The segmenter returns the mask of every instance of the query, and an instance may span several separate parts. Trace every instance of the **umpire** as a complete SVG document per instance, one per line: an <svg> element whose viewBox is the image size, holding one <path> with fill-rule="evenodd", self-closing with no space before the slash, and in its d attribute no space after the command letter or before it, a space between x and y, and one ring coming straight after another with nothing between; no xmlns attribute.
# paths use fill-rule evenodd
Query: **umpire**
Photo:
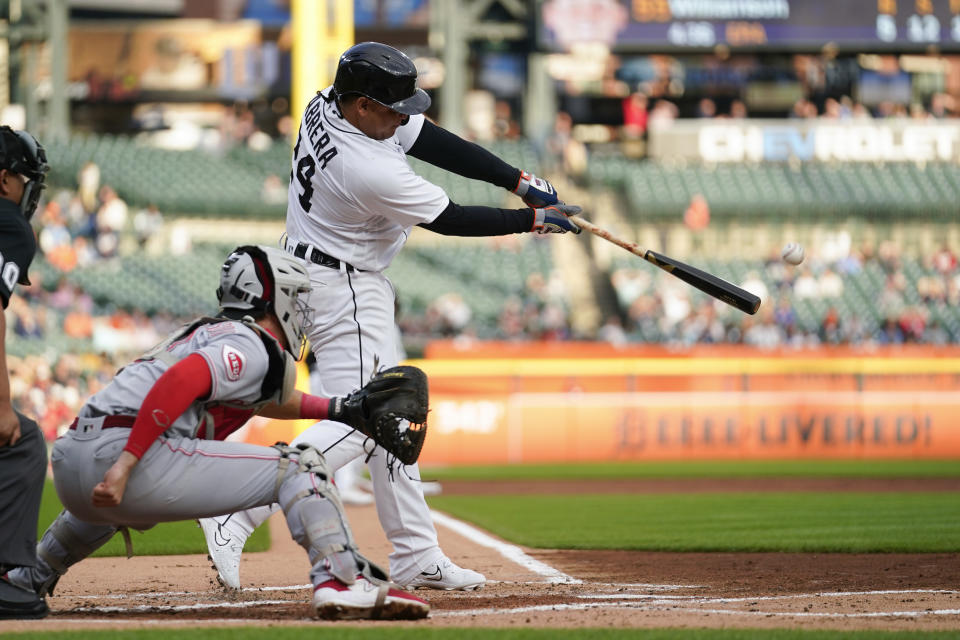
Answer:
<svg viewBox="0 0 960 640"><path fill-rule="evenodd" d="M6 325L5 311L16 284L29 285L28 269L36 251L36 240L30 221L38 203L48 167L44 150L34 137L25 131L16 131L3 125L0 129L0 300L3 308L0 312L0 442L0 619L45 617L49 612L45 600L37 594L18 588L6 580L6 571L18 566L35 566L36 538L39 508L47 465L46 443L37 423L13 409L5 347Z"/></svg>

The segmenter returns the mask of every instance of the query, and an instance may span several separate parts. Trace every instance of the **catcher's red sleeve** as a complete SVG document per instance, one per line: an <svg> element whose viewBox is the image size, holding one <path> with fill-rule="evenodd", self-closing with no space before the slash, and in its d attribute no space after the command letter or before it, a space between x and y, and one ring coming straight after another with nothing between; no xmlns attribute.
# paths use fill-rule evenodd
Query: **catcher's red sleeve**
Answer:
<svg viewBox="0 0 960 640"><path fill-rule="evenodd" d="M204 358L198 354L192 354L172 366L156 381L144 400L132 429L124 450L130 452L139 459L159 436L195 401L210 394L212 387L212 376Z"/></svg>
<svg viewBox="0 0 960 640"><path fill-rule="evenodd" d="M323 420L328 418L330 399L304 393L301 400L300 413L300 418L307 419Z"/></svg>

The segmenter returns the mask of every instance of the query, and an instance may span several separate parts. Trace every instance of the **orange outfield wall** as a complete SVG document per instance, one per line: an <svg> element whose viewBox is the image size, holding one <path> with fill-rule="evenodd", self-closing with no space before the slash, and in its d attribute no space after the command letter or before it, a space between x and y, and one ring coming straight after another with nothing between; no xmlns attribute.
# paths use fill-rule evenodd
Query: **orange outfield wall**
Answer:
<svg viewBox="0 0 960 640"><path fill-rule="evenodd" d="M467 350L454 343L439 343L426 351L432 358L410 362L427 370L431 386L430 430L421 460L424 465L624 460L807 458L960 458L960 348L906 347L865 350L846 348L767 352L739 347L700 347L679 352L660 346L615 349L607 345L584 344L546 345L481 343Z"/></svg>
<svg viewBox="0 0 960 640"><path fill-rule="evenodd" d="M639 347L626 350L579 343L555 349L550 345L501 345L485 343L468 350L449 344L432 346L426 353L442 357L409 361L427 371L431 388L429 431L421 462L425 465L628 460L807 458L960 458L960 348L903 347L883 350L828 349L769 352L734 347L700 348L679 353L662 347ZM302 422L260 421L249 426L245 439L263 444L292 439L305 426Z"/></svg>

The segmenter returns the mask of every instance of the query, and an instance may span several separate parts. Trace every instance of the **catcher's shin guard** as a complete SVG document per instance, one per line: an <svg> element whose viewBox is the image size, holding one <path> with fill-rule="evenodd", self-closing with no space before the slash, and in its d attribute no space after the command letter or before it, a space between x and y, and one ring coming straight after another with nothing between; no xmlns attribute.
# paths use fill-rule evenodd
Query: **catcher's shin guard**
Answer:
<svg viewBox="0 0 960 640"><path fill-rule="evenodd" d="M332 476L322 455L315 448L301 444L298 448L287 447L284 456L297 461L297 467L289 469L278 490L278 501L285 515L293 538L307 550L312 565L311 578L315 585L332 576L348 585L352 585L360 574L375 580L386 580L386 574L359 554L347 523L339 497L331 480Z"/></svg>
<svg viewBox="0 0 960 640"><path fill-rule="evenodd" d="M40 596L51 594L60 576L66 573L69 567L87 557L110 540L118 528L111 525L95 525L81 521L67 511L62 511L44 533L37 546L37 564L33 567L21 567L9 572L9 580L16 585L35 591Z"/></svg>

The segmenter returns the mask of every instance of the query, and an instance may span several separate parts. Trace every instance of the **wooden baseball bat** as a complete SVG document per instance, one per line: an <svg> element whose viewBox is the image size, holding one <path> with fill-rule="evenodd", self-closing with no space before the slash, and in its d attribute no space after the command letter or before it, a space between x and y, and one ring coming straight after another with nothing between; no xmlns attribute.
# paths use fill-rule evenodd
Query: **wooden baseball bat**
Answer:
<svg viewBox="0 0 960 640"><path fill-rule="evenodd" d="M576 215L572 215L568 218L578 226L601 238L625 249L711 296L733 306L746 313L752 315L756 313L761 303L758 296L718 277L659 253L644 249L635 243L628 242Z"/></svg>

